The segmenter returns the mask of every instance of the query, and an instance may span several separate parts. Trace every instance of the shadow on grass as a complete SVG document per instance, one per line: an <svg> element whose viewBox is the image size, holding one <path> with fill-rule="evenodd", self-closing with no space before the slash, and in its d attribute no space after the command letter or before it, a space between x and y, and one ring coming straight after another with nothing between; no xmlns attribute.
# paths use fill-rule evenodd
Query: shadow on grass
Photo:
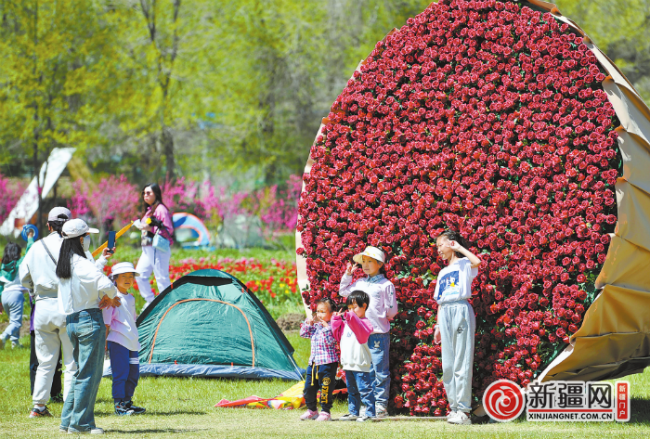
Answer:
<svg viewBox="0 0 650 439"><path fill-rule="evenodd" d="M646 399L636 398L631 398L630 404L631 410L631 416L630 423L637 423L650 424L650 400Z"/></svg>
<svg viewBox="0 0 650 439"><path fill-rule="evenodd" d="M191 411L177 410L179 411L157 412L151 411L147 411L146 414L140 415L131 415L134 417L140 417L161 416L184 415L207 415L209 412L199 411ZM95 417L110 417L117 416L113 412L95 412Z"/></svg>
<svg viewBox="0 0 650 439"><path fill-rule="evenodd" d="M209 429L203 429L189 428L185 429L171 428L165 429L155 428L150 429L126 430L114 429L110 429L106 430L106 433L136 434L172 433L175 434L191 433L195 433L203 431L209 431Z"/></svg>

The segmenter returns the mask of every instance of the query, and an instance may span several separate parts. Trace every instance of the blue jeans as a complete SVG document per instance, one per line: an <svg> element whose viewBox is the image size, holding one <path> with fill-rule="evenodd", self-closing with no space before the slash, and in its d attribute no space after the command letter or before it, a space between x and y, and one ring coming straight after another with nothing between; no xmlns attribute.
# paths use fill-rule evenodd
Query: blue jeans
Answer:
<svg viewBox="0 0 650 439"><path fill-rule="evenodd" d="M112 395L115 402L131 401L133 395L139 379L139 357L137 351L131 351L117 342L107 342L109 353L113 380L112 385Z"/></svg>
<svg viewBox="0 0 650 439"><path fill-rule="evenodd" d="M374 389L374 393L377 406L381 406L385 410L387 409L389 400L390 379L389 364L389 359L390 337L389 333L376 333L370 335L368 341L368 346L370 350L372 361L372 367L370 371L370 377L372 385Z"/></svg>
<svg viewBox="0 0 650 439"><path fill-rule="evenodd" d="M372 417L376 417L375 404L375 398L369 373L365 372L351 371L346 370L346 380L348 391L348 399L349 413L355 416L359 416L360 407L362 402L366 408L365 416Z"/></svg>
<svg viewBox="0 0 650 439"><path fill-rule="evenodd" d="M13 343L18 343L20 337L19 333L22 322L24 301L25 301L23 290L13 289L8 291L3 292L1 297L2 305L9 318L10 322L0 337L4 341L10 338Z"/></svg>
<svg viewBox="0 0 650 439"><path fill-rule="evenodd" d="M94 407L103 371L103 361L106 332L101 309L95 308L74 313L66 317L66 329L73 346L73 357L78 367L73 377L70 391L62 409L61 418L61 428L66 428L73 432L82 432L96 428L94 416Z"/></svg>

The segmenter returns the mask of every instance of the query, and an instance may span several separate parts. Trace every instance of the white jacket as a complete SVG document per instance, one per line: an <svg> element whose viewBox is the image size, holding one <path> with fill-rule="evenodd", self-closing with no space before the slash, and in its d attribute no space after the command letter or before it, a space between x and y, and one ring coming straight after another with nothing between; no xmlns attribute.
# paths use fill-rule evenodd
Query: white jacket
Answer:
<svg viewBox="0 0 650 439"><path fill-rule="evenodd" d="M137 316L135 306L135 298L130 294L123 294L118 291L117 296L121 302L121 306L117 307L108 307L103 310L103 317L105 325L110 326L110 330L106 341L116 342L131 351L140 351L139 337L136 322Z"/></svg>
<svg viewBox="0 0 650 439"><path fill-rule="evenodd" d="M57 232L52 232L50 235L34 243L20 265L18 276L23 287L33 291L33 295L36 301L47 298L56 298L58 293L58 284L59 280L56 274L56 265L51 259L43 245L46 245L54 259L58 261L59 254L63 239ZM103 256L101 256L95 263L98 268L103 269L107 261ZM92 253L86 251L86 257L93 261Z"/></svg>
<svg viewBox="0 0 650 439"><path fill-rule="evenodd" d="M99 303L104 295L113 298L117 295L117 291L116 287L113 283L96 264L87 259L75 254L72 256L71 267L72 274L70 279L59 279L58 294L58 300L60 312L67 315L88 309L99 308Z"/></svg>
<svg viewBox="0 0 650 439"><path fill-rule="evenodd" d="M335 339L339 341L341 354L340 359L341 365L343 370L366 372L370 371L372 364L372 359L370 350L367 343L368 338L373 331L372 324L368 318L359 319L352 311L348 311L342 317L338 315L334 315L331 320L332 332Z"/></svg>
<svg viewBox="0 0 650 439"><path fill-rule="evenodd" d="M382 274L378 274L372 278L367 277L361 278L352 283L353 277L344 273L340 284L339 295L343 297L348 297L353 291L358 290L364 291L369 296L370 300L366 314L374 329L374 333L388 333L390 330L390 321L394 318L398 311L395 289L394 285Z"/></svg>

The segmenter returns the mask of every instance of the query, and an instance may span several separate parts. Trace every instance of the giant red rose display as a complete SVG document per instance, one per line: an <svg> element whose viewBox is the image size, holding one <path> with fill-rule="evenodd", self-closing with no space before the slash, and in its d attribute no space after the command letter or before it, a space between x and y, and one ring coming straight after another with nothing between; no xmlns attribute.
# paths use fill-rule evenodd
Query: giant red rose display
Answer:
<svg viewBox="0 0 650 439"><path fill-rule="evenodd" d="M347 262L367 245L383 247L389 257L385 274L395 284L401 309L391 329L392 409L404 409L413 415L445 415L448 409L441 378L440 348L433 343L435 277L443 265L436 252L434 237L445 228L459 231L483 261L472 287L477 323L473 392L478 399L488 384L502 377L526 386L567 344L594 297L594 281L603 265L617 218L614 186L620 167L615 130L619 120L601 85L605 75L593 54L571 29L547 14L515 1L440 0L377 45L334 103L324 127L311 150L312 165L299 206L302 247L297 252L306 257L310 289L303 294L309 303L324 295L338 299L338 285Z"/></svg>

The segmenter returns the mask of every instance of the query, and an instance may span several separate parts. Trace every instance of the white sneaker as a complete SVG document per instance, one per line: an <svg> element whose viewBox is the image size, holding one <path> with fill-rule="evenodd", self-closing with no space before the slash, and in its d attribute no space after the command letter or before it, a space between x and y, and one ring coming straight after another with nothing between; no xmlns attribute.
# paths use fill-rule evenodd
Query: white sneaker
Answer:
<svg viewBox="0 0 650 439"><path fill-rule="evenodd" d="M68 429L68 434L104 434L104 430L101 428L97 427L90 430L82 431L77 431ZM62 428L61 431L63 431Z"/></svg>
<svg viewBox="0 0 650 439"><path fill-rule="evenodd" d="M453 420L458 416L458 412L453 411L448 415L447 416L447 422L452 423L453 423L452 420Z"/></svg>
<svg viewBox="0 0 650 439"><path fill-rule="evenodd" d="M346 414L338 418L338 421L355 421L360 417L349 413Z"/></svg>
<svg viewBox="0 0 650 439"><path fill-rule="evenodd" d="M456 415L456 416L451 419L448 419L448 422L453 424L462 425L471 425L472 423L470 417L465 413L461 411L458 411Z"/></svg>
<svg viewBox="0 0 650 439"><path fill-rule="evenodd" d="M384 406L376 404L375 407L376 417L379 418L384 418L388 416L388 414L387 410Z"/></svg>

